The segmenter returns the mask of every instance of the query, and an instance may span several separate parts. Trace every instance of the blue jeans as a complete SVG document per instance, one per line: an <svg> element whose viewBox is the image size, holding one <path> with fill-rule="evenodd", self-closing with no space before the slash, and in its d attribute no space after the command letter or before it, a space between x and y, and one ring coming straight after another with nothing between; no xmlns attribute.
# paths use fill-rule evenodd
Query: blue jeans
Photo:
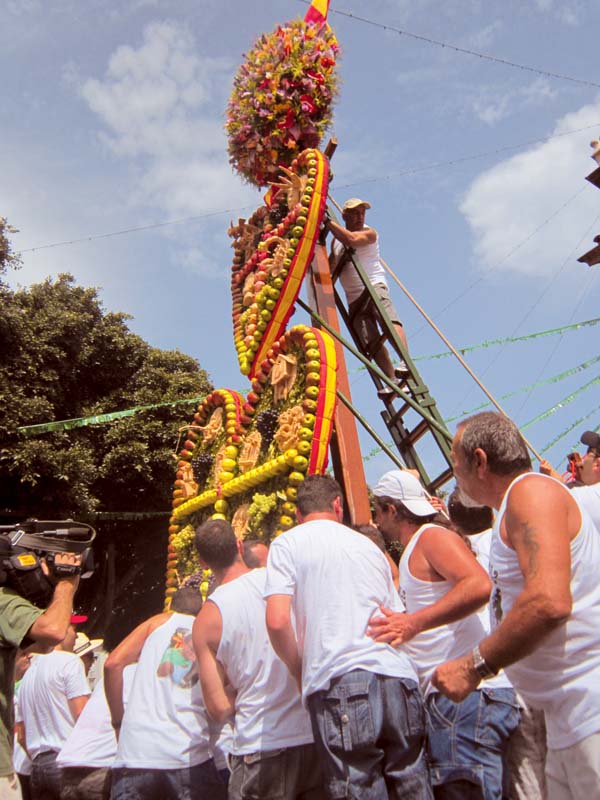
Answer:
<svg viewBox="0 0 600 800"><path fill-rule="evenodd" d="M509 738L518 726L520 715L518 703L513 689L484 689L473 692L461 703L454 703L440 693L433 693L427 699L429 752L432 779L436 800L500 800L506 796L507 776L504 770L504 761Z"/></svg>
<svg viewBox="0 0 600 800"><path fill-rule="evenodd" d="M113 770L113 779L111 793L111 800L227 800L227 790L215 766L213 758L201 764L187 768L167 770L118 768Z"/></svg>
<svg viewBox="0 0 600 800"><path fill-rule="evenodd" d="M424 752L425 734L425 712L417 685L414 681L379 675L361 670L354 670L331 681L329 689L314 693L307 698L315 742L322 765L326 789L330 798L353 798L360 800L431 800L432 795Z"/></svg>

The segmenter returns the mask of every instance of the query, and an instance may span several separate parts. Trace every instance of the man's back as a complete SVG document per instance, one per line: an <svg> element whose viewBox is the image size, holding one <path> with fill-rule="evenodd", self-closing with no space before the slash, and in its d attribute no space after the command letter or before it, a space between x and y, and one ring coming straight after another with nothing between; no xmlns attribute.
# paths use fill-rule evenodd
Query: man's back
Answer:
<svg viewBox="0 0 600 800"><path fill-rule="evenodd" d="M207 600L218 607L221 614L222 626L221 640L217 652L217 659L223 666L236 693L234 734L232 752L237 755L295 746L312 742L313 737L308 714L302 707L298 690L286 666L276 655L269 640L265 620L265 601L263 597L267 570L260 568L247 573L217 588Z"/></svg>
<svg viewBox="0 0 600 800"><path fill-rule="evenodd" d="M210 758L208 723L196 674L195 659L191 642L191 630L194 619L191 615L175 613L148 636L142 649L122 725L115 765L135 769L177 769L202 763Z"/></svg>
<svg viewBox="0 0 600 800"><path fill-rule="evenodd" d="M79 657L70 652L56 650L49 654L36 656L22 680L19 695L19 705L20 717L25 725L27 748L32 759L43 752L52 750L59 751L76 723L69 707L69 700L91 694L83 666Z"/></svg>
<svg viewBox="0 0 600 800"><path fill-rule="evenodd" d="M393 583L390 569L384 554L366 537L334 521L317 519L299 525L276 539L269 552L266 594L292 594L299 646L303 656L303 696L328 687L331 679L355 669L361 669L378 674L416 679L416 675L404 651L376 642L366 635L369 618L383 605L394 610L403 610Z"/></svg>

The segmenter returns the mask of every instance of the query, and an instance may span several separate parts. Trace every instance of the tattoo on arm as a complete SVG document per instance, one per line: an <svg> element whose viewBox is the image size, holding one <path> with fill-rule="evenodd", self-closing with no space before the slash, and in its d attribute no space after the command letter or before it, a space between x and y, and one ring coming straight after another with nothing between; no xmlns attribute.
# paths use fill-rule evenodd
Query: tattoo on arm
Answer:
<svg viewBox="0 0 600 800"><path fill-rule="evenodd" d="M522 526L523 537L522 541L528 557L528 565L529 575L532 577L536 575L538 571L539 562L538 558L539 550L539 544L536 537L535 529L530 523L524 522Z"/></svg>

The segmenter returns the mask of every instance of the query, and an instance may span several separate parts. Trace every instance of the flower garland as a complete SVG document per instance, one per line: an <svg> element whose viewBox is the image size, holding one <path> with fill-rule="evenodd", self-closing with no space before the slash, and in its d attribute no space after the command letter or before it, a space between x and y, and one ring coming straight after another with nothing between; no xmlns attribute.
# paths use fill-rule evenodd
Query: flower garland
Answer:
<svg viewBox="0 0 600 800"><path fill-rule="evenodd" d="M337 78L334 69L339 48L335 35L328 25L321 26L297 20L276 28L274 32L260 37L235 76L233 90L228 104L226 128L229 139L230 164L249 182L261 187L276 178L279 165L288 166L306 147L316 147L331 122L332 105L337 92Z"/></svg>

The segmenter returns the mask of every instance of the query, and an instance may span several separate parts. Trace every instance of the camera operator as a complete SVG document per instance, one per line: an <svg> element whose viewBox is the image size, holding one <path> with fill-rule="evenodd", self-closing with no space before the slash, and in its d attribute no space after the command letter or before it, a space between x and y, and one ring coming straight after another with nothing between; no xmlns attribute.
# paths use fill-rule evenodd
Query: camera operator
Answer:
<svg viewBox="0 0 600 800"><path fill-rule="evenodd" d="M81 556L70 553L57 553L54 558L54 568L51 574L46 565L42 567L55 584L52 597L46 610L40 609L13 590L0 585L0 797L4 800L20 800L21 794L18 782L13 770L12 749L14 720L13 699L14 664L18 647L26 648L35 645L35 650L41 652L49 650L61 642L67 633L73 608L73 599L80 580L80 574L61 574L60 567L81 567Z"/></svg>

